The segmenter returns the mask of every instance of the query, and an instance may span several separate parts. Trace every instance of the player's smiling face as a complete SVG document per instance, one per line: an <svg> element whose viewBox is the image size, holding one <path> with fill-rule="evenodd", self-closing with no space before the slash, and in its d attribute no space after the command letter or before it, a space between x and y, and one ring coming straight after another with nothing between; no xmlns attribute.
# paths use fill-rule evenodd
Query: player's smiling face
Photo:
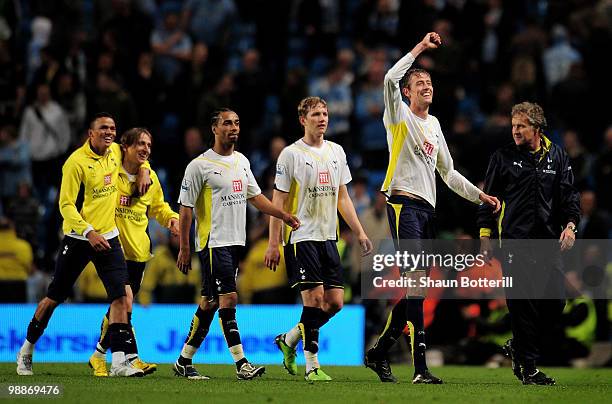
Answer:
<svg viewBox="0 0 612 404"><path fill-rule="evenodd" d="M147 161L150 155L152 146L151 137L145 132L141 132L138 138L135 143L129 146L125 149L125 153L124 157L127 162L134 163L140 165Z"/></svg>
<svg viewBox="0 0 612 404"><path fill-rule="evenodd" d="M238 141L240 130L240 123L238 115L232 111L227 111L221 113L217 122L212 128L214 134L216 139L226 146L235 145Z"/></svg>
<svg viewBox="0 0 612 404"><path fill-rule="evenodd" d="M408 87L404 89L404 95L409 99L411 103L416 103L416 105L428 107L433 101L433 86L430 75L423 73L417 73L410 77L410 82Z"/></svg>
<svg viewBox="0 0 612 404"><path fill-rule="evenodd" d="M109 147L110 147L116 136L116 127L113 119L108 117L103 117L95 120L92 127L89 130L89 137L91 146L97 153L104 154Z"/></svg>
<svg viewBox="0 0 612 404"><path fill-rule="evenodd" d="M310 109L307 113L305 117L300 117L300 122L304 127L306 133L323 136L327 129L328 123L328 111L327 107L322 104L317 104L316 106Z"/></svg>

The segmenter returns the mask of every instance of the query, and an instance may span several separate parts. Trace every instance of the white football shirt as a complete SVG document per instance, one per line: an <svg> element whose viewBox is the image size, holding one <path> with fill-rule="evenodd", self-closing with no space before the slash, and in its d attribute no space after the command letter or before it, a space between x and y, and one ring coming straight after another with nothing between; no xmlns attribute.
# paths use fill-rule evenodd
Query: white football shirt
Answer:
<svg viewBox="0 0 612 404"><path fill-rule="evenodd" d="M338 220L337 212L339 187L345 185L351 181L351 175L348 166L345 152L341 146L333 142L325 140L321 147L311 147L301 139L283 149L278 159L275 181L276 189L289 194L285 210L296 215L301 222L301 226L294 231L288 226L283 227L283 244L292 244L302 241L317 241L336 240Z"/></svg>
<svg viewBox="0 0 612 404"><path fill-rule="evenodd" d="M415 59L409 52L395 64L387 73L384 80L384 98L385 108L383 120L387 133L387 138L390 155L389 164L384 182L380 190L390 195L392 190L405 191L421 197L435 208L436 202L436 191L435 170L437 169L444 182L455 192L464 198L476 204L480 203L479 196L481 191L456 170L438 120L430 114L425 120L414 114L403 100L399 85L400 81Z"/></svg>
<svg viewBox="0 0 612 404"><path fill-rule="evenodd" d="M194 208L196 224L196 251L201 251L208 244L208 248L236 245L244 246L246 238L246 217L247 199L260 195L261 191L251 171L249 161L243 154L236 152L229 156L223 156L210 149L188 163L182 183L178 202L182 205Z"/></svg>

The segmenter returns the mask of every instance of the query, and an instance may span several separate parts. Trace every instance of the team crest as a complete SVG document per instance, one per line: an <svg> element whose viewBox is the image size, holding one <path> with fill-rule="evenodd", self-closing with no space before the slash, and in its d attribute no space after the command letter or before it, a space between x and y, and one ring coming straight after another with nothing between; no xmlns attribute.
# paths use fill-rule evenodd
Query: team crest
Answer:
<svg viewBox="0 0 612 404"><path fill-rule="evenodd" d="M106 174L104 177L104 185L106 186L111 184L111 174Z"/></svg>
<svg viewBox="0 0 612 404"><path fill-rule="evenodd" d="M242 192L243 189L242 180L233 180L233 192Z"/></svg>
<svg viewBox="0 0 612 404"><path fill-rule="evenodd" d="M319 183L322 184L329 184L330 180L330 175L328 171L324 171L326 172L319 172Z"/></svg>
<svg viewBox="0 0 612 404"><path fill-rule="evenodd" d="M434 149L434 148L433 144L432 144L427 141L425 141L423 145L423 149L422 149L425 154L430 157L432 156Z"/></svg>
<svg viewBox="0 0 612 404"><path fill-rule="evenodd" d="M120 206L131 206L131 197L126 195L121 195L119 199L119 202Z"/></svg>

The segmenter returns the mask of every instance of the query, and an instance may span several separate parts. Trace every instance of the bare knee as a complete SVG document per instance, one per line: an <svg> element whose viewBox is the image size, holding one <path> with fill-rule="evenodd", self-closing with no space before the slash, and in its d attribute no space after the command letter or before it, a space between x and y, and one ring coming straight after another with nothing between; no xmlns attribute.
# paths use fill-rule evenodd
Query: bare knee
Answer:
<svg viewBox="0 0 612 404"><path fill-rule="evenodd" d="M35 314L35 318L40 321L46 322L51 316L56 307L61 303L50 298L45 296L39 303L36 310Z"/></svg>
<svg viewBox="0 0 612 404"><path fill-rule="evenodd" d="M238 302L238 300L237 293L230 293L225 295L219 296L219 307L222 308L228 308L232 309L236 307Z"/></svg>
<svg viewBox="0 0 612 404"><path fill-rule="evenodd" d="M216 299L208 300L207 298L203 297L202 298L199 307L204 311L215 311L218 309L219 305L217 300Z"/></svg>
<svg viewBox="0 0 612 404"><path fill-rule="evenodd" d="M339 312L343 307L343 302L341 301L333 300L331 301L326 301L324 305L323 306L323 310L331 316L332 316Z"/></svg>
<svg viewBox="0 0 612 404"><path fill-rule="evenodd" d="M304 306L312 307L323 308L324 302L324 291L323 286L318 286L315 288L304 290L301 293L302 300Z"/></svg>
<svg viewBox="0 0 612 404"><path fill-rule="evenodd" d="M133 303L134 297L130 286L126 284L126 294L125 298L126 310L127 312L131 313L133 308Z"/></svg>

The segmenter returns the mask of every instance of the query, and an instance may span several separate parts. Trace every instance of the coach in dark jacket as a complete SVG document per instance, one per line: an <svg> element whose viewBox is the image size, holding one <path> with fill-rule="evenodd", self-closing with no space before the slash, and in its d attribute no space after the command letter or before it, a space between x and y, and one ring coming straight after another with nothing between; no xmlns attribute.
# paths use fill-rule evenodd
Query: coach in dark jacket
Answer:
<svg viewBox="0 0 612 404"><path fill-rule="evenodd" d="M479 208L478 221L482 252L491 256L491 236L497 236L502 247L499 256L506 276L514 276L513 290L506 289L508 305L512 321L513 337L504 348L512 359L514 374L525 384L555 384L554 380L536 368L540 345L546 342L546 338L554 338L554 330L558 324L565 304L563 297L564 284L560 261L560 253L573 247L576 229L580 216L579 195L573 184L573 175L568 156L562 148L550 142L543 132L547 124L542 107L533 103L523 102L514 106L512 110L512 134L514 142L497 150L491 157L485 180L485 193L497 195L503 203L499 217L494 216L491 209L484 205ZM516 241L519 239L542 239L537 242ZM510 242L501 239L515 239ZM543 241L547 239L555 243Z"/></svg>

